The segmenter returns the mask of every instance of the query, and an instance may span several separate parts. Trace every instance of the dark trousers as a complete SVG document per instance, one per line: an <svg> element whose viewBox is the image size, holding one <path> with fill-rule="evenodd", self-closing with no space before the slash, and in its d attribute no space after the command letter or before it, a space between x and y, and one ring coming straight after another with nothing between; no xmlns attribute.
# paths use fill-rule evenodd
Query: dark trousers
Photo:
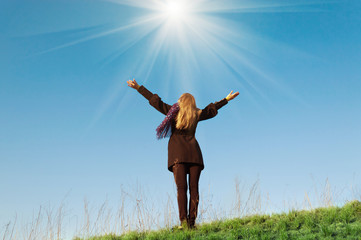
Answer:
<svg viewBox="0 0 361 240"><path fill-rule="evenodd" d="M173 172L177 189L177 196L179 212L179 217L181 222L187 221L190 226L194 226L196 217L197 217L197 212L199 200L199 196L198 185L201 172L201 166L193 164L184 163L180 163L173 166ZM187 214L187 173L188 175L189 189L190 193L189 210L189 214Z"/></svg>

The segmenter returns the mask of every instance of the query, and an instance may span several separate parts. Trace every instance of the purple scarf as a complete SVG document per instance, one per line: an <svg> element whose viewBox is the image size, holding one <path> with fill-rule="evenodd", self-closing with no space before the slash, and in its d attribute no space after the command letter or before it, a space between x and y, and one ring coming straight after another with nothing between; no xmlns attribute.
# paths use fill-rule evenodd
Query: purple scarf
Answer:
<svg viewBox="0 0 361 240"><path fill-rule="evenodd" d="M179 110L179 105L178 103L174 103L168 112L166 116L160 125L157 127L156 132L157 138L158 140L162 138L168 137L171 135L171 131L168 131L171 129L171 125L172 121L175 117L177 114Z"/></svg>

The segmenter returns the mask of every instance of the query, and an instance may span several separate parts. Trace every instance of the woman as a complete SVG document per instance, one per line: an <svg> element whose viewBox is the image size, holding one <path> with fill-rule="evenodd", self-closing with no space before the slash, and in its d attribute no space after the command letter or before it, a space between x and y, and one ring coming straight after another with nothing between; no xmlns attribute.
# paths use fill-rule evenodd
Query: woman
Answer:
<svg viewBox="0 0 361 240"><path fill-rule="evenodd" d="M178 101L173 106L164 103L158 95L152 93L143 86L141 86L134 80L127 80L128 86L135 89L146 98L153 107L166 116L166 117L157 129L157 135L158 139L165 137L171 134L168 144L168 170L173 172L175 181L177 188L177 196L179 212L179 216L182 226L186 225L191 228L194 228L197 215L197 211L199 199L198 184L201 172L204 168L202 153L195 137L196 128L199 121L209 119L217 115L219 109L225 105L231 100L238 96L239 92L234 93L231 91L226 98L218 102L212 103L201 110L196 107L195 99L191 94L187 93L182 94ZM189 188L190 192L189 215L187 211L187 174L188 176Z"/></svg>

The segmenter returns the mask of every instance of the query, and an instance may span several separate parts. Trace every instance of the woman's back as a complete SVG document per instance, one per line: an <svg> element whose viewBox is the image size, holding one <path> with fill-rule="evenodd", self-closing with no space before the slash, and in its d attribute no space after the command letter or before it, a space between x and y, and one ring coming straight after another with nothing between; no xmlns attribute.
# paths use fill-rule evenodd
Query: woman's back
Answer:
<svg viewBox="0 0 361 240"><path fill-rule="evenodd" d="M193 229L196 220L199 198L198 183L201 172L204 168L202 153L198 143L195 137L195 133L198 122L204 120L211 118L217 115L219 109L238 95L238 93L232 94L233 90L226 98L218 102L209 104L208 106L201 110L196 107L194 96L188 93L182 94L177 103L171 105L164 103L158 95L152 93L143 86L139 86L135 80L128 80L128 85L135 89L145 97L153 107L167 116L157 128L157 137L165 137L172 129L168 145L168 170L173 172L175 181L177 186L177 197L179 212L179 218L182 224L186 224ZM189 209L189 214L187 208L187 174L189 177L189 188L190 192Z"/></svg>

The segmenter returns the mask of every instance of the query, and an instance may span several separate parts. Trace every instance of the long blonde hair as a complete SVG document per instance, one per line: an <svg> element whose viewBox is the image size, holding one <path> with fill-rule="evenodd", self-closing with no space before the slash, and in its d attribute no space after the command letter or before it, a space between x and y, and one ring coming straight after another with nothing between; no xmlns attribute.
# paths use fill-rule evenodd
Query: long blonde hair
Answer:
<svg viewBox="0 0 361 240"><path fill-rule="evenodd" d="M176 118L176 128L179 129L188 129L192 127L193 127L197 120L201 111L201 110L197 108L196 104L195 99L192 95L188 93L183 93L178 100L179 107L179 111Z"/></svg>

